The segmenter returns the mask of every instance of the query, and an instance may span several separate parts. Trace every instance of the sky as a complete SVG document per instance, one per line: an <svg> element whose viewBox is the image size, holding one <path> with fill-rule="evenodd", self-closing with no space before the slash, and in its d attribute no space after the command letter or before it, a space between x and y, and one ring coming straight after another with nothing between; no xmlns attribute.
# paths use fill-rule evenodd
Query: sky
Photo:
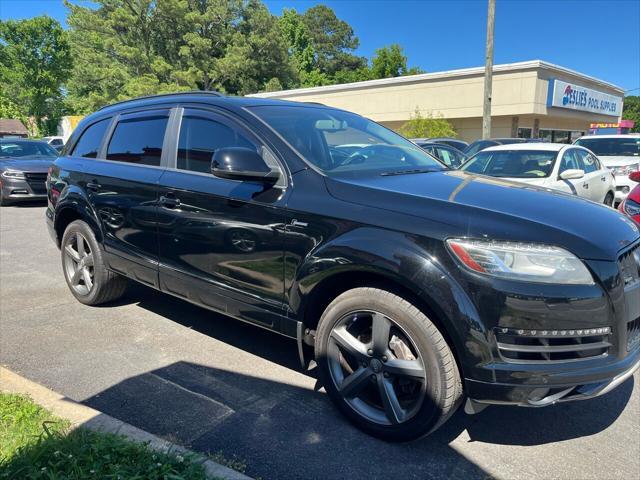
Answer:
<svg viewBox="0 0 640 480"><path fill-rule="evenodd" d="M496 0L494 63L509 63L538 59L557 64L620 86L630 94L640 95L640 0ZM263 0L273 14L280 14L283 8L294 8L301 12L316 4L323 3L333 8L337 16L351 24L360 40L360 46L356 53L370 58L378 48L395 42L402 46L409 60L409 66L417 66L428 72L432 72L480 66L484 64L487 0L327 0L323 1L301 0ZM18 19L47 14L64 23L66 12L62 0L0 0L0 19Z"/></svg>

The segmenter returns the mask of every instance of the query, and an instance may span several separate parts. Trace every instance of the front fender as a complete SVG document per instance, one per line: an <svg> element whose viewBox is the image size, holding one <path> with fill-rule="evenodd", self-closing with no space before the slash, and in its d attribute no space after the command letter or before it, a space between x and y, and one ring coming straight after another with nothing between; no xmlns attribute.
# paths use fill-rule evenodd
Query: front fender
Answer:
<svg viewBox="0 0 640 480"><path fill-rule="evenodd" d="M339 281L341 274L357 272L374 275L408 290L420 299L436 317L431 319L437 324L464 365L483 364L492 360L485 327L474 305L456 280L450 276L441 263L442 255L447 255L443 245L407 234L369 227L361 227L350 231L324 244L306 257L298 270L290 292L290 304L292 309L300 318L315 290L328 282Z"/></svg>

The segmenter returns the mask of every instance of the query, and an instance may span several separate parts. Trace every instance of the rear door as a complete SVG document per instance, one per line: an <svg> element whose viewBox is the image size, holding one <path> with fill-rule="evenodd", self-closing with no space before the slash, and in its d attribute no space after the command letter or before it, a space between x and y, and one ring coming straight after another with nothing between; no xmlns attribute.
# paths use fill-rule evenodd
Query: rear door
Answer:
<svg viewBox="0 0 640 480"><path fill-rule="evenodd" d="M281 182L270 188L261 183L223 179L210 174L212 156L217 149L228 147L243 147L258 150L268 163L277 161L264 144L252 133L229 116L208 109L186 108L181 114L176 151L172 155L171 167L160 178L159 218L160 280L163 290L197 303L274 328L283 310L284 267L283 260L284 236L284 208L286 184ZM285 178L282 168L281 181Z"/></svg>
<svg viewBox="0 0 640 480"><path fill-rule="evenodd" d="M171 111L168 107L121 114L113 118L102 150L95 161L87 162L84 174L86 191L103 228L105 256L109 267L154 287L158 286L157 267L158 263L157 218L158 182L165 167L163 159L165 132L168 126Z"/></svg>

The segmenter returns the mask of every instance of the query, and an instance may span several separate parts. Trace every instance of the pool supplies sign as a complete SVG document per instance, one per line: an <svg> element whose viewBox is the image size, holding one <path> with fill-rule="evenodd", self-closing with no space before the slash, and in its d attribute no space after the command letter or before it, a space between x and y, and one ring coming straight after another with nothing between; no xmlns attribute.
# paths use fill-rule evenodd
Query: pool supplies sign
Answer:
<svg viewBox="0 0 640 480"><path fill-rule="evenodd" d="M548 99L547 104L550 107L557 107L619 117L622 111L623 98L585 87L555 79L551 79L549 83Z"/></svg>

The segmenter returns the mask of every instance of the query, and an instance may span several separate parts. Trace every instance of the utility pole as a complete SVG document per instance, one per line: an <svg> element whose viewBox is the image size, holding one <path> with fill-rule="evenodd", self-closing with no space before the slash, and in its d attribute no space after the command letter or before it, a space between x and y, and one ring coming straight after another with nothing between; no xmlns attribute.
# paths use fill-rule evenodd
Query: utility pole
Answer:
<svg viewBox="0 0 640 480"><path fill-rule="evenodd" d="M486 41L485 71L484 86L483 119L482 138L486 139L491 137L491 113L492 79L493 61L494 39L495 4L495 0L488 0L487 34Z"/></svg>

